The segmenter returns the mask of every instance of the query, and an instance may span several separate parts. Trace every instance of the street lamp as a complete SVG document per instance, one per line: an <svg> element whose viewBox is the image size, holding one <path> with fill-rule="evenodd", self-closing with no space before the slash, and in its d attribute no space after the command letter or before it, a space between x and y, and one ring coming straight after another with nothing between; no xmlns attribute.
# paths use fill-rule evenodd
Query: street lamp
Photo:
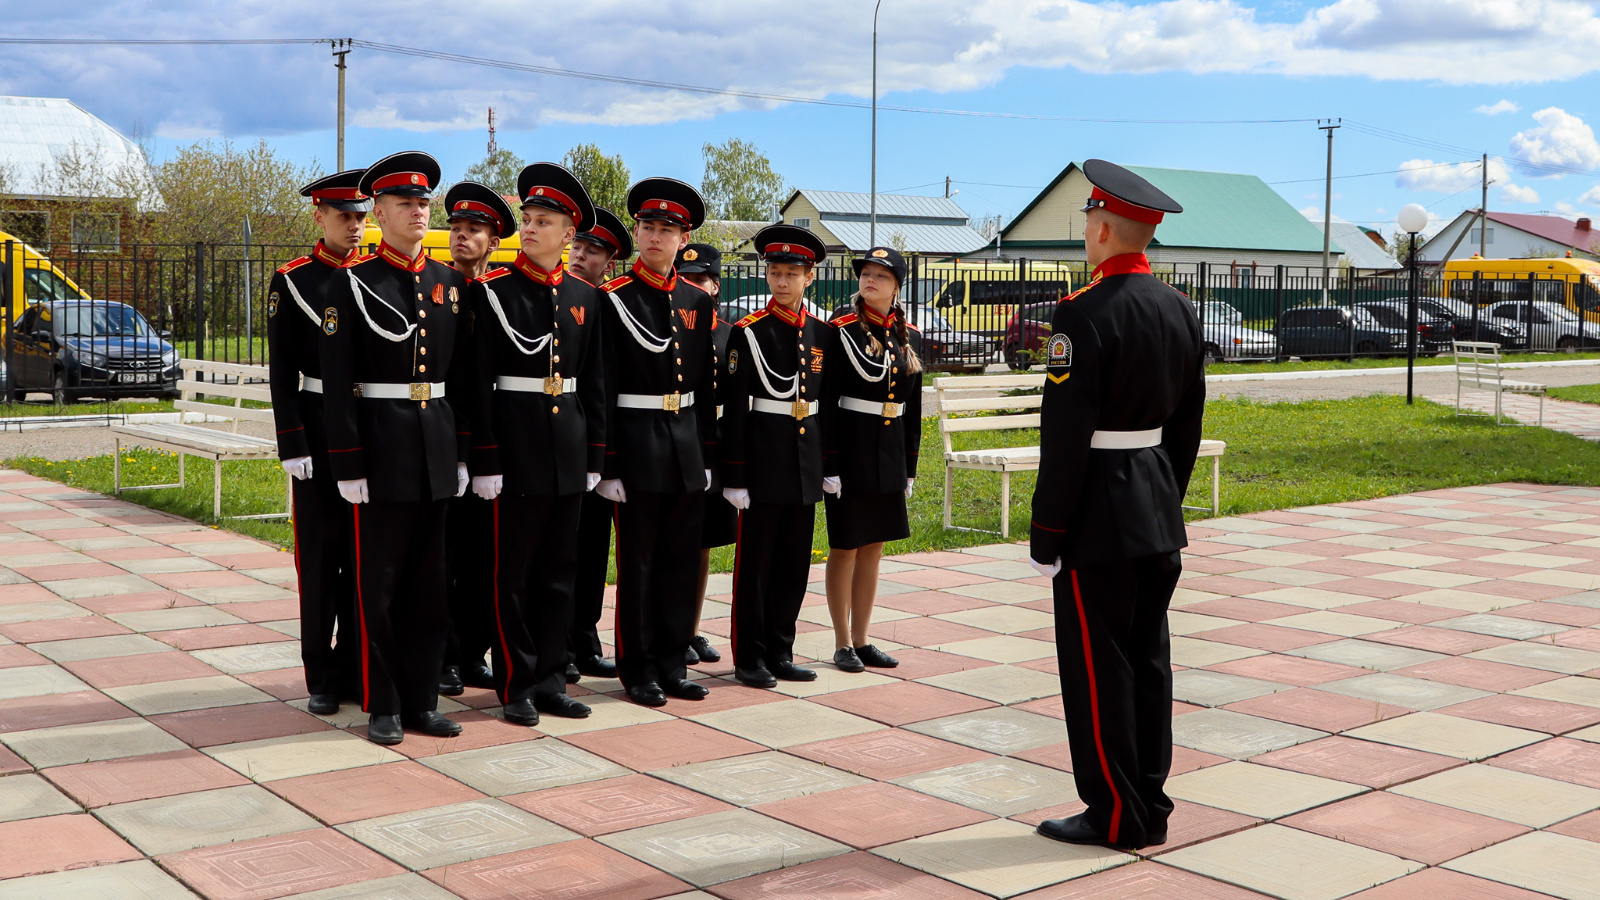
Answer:
<svg viewBox="0 0 1600 900"><path fill-rule="evenodd" d="M1413 404L1413 388L1414 370L1417 348L1418 290L1418 274L1416 264L1416 237L1427 225L1429 220L1427 209L1414 203L1403 207L1398 214L1397 221L1401 229L1409 234L1408 271L1407 339L1408 360L1407 365L1407 405Z"/></svg>
<svg viewBox="0 0 1600 900"><path fill-rule="evenodd" d="M878 11L883 0L877 0L874 8L872 46L872 94L871 133L871 183L869 241L869 246L877 246L876 237L877 216L876 211L876 138L877 94L877 35Z"/></svg>

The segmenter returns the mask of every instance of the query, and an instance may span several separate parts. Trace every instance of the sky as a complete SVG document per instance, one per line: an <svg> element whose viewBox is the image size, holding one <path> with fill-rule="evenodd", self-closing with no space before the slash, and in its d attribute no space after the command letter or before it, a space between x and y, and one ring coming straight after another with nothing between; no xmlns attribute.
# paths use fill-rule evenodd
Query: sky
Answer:
<svg viewBox="0 0 1600 900"><path fill-rule="evenodd" d="M1271 184L1294 208L1321 219L1328 143L1317 119L1334 119L1332 214L1389 233L1401 206L1417 202L1442 221L1479 204L1480 154L1489 153L1490 210L1600 215L1600 102L1600 7L1571 0L1261 0L1167 0L1143 4L1068 0L881 0L878 25L877 189L938 196L949 177L959 203L974 217L1015 215L1070 162L1097 156L1125 164L1251 173ZM4 38L276 39L336 37L457 56L444 60L359 45L348 55L346 163L353 167L405 148L436 154L449 181L486 154L486 109L497 109L499 145L529 161L558 159L574 144L590 142L624 158L634 176L665 175L700 182L702 144L740 137L757 145L791 186L866 192L871 179L872 14L871 0L694 0L547 2L481 0L464 16L439 3L348 4L298 0L30 3L6 0ZM166 156L194 140L269 141L282 155L332 172L335 165L336 74L327 45L218 46L28 45L0 42L0 94L66 97ZM608 76L599 80L473 64L461 58ZM617 82L618 78L741 92L738 96Z"/></svg>

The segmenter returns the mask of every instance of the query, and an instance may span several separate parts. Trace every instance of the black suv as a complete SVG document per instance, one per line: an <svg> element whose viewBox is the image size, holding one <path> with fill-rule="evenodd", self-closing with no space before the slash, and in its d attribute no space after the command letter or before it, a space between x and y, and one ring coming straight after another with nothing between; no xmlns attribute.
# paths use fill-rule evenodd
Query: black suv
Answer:
<svg viewBox="0 0 1600 900"><path fill-rule="evenodd" d="M1333 358L1351 355L1371 355L1405 353L1405 330L1384 325L1368 311L1360 308L1350 309L1334 306L1309 306L1286 310L1281 314L1274 332L1278 340L1280 354L1285 357L1294 356L1304 359Z"/></svg>
<svg viewBox="0 0 1600 900"><path fill-rule="evenodd" d="M141 396L177 397L180 373L178 352L170 342L170 332L158 331L133 307L117 302L83 300L37 303L27 308L12 326L7 400L14 402L22 399L30 392L50 392L55 403L65 405L83 396L114 397Z"/></svg>
<svg viewBox="0 0 1600 900"><path fill-rule="evenodd" d="M1416 346L1419 355L1431 356L1451 350L1455 334L1455 322L1450 318L1442 316L1419 302L1417 324L1418 336ZM1404 336L1408 318L1406 301L1383 300L1354 303L1355 308L1365 310L1386 327L1401 331L1400 347L1403 351L1407 345Z"/></svg>

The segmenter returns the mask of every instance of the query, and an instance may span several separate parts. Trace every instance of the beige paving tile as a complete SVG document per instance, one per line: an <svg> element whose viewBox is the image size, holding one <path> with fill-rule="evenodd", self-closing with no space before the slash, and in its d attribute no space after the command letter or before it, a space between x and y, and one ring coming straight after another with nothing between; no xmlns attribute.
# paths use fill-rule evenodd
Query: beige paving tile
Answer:
<svg viewBox="0 0 1600 900"><path fill-rule="evenodd" d="M762 704L689 717L703 724L776 749L884 729L883 725L855 715L799 700Z"/></svg>
<svg viewBox="0 0 1600 900"><path fill-rule="evenodd" d="M95 815L149 856L316 828L319 823L260 786L248 785L184 794L112 805L94 811Z"/></svg>
<svg viewBox="0 0 1600 900"><path fill-rule="evenodd" d="M846 853L849 847L748 810L731 810L602 836L598 841L690 883L702 887Z"/></svg>
<svg viewBox="0 0 1600 900"><path fill-rule="evenodd" d="M796 637L793 648L795 655L817 660L831 660L835 650L835 639L832 630L828 629L800 634ZM874 644L888 653L900 649L904 649L907 645L888 640L874 638ZM611 643L603 631L600 636L604 642Z"/></svg>
<svg viewBox="0 0 1600 900"><path fill-rule="evenodd" d="M1489 696L1488 692L1445 683L1384 672L1319 684L1317 689L1382 703L1387 703L1415 710L1430 710Z"/></svg>
<svg viewBox="0 0 1600 900"><path fill-rule="evenodd" d="M984 561L975 561L969 564L951 567L954 571L983 576L987 578L1008 581L1034 577L1039 573L1032 566L1021 560L988 560Z"/></svg>
<svg viewBox="0 0 1600 900"><path fill-rule="evenodd" d="M1491 554L1480 557L1478 561L1488 563L1511 566L1521 566L1534 568L1555 569L1577 564L1583 561L1573 557L1549 555L1523 551Z"/></svg>
<svg viewBox="0 0 1600 900"><path fill-rule="evenodd" d="M1132 855L1102 847L1069 845L1042 837L1024 823L998 819L874 849L872 853L995 897L1005 898L1136 861Z"/></svg>
<svg viewBox="0 0 1600 900"><path fill-rule="evenodd" d="M193 651L192 655L222 672L231 675L248 674L276 669L297 667L302 664L300 646L296 640L287 642L255 644Z"/></svg>
<svg viewBox="0 0 1600 900"><path fill-rule="evenodd" d="M1510 694L1554 701L1584 705L1594 707L1600 707L1600 679L1589 677L1568 676L1539 684L1510 691Z"/></svg>
<svg viewBox="0 0 1600 900"><path fill-rule="evenodd" d="M992 606L943 614L933 617L1003 634L1013 634L1054 626L1054 616L1037 610L1014 606Z"/></svg>
<svg viewBox="0 0 1600 900"><path fill-rule="evenodd" d="M1407 569L1391 571L1368 576L1377 580L1414 585L1424 588L1454 588L1489 580L1482 577L1442 571Z"/></svg>
<svg viewBox="0 0 1600 900"><path fill-rule="evenodd" d="M1249 580L1266 582L1295 587L1307 587L1330 581L1339 580L1347 576L1324 573L1311 570L1286 567L1271 566L1248 571Z"/></svg>
<svg viewBox="0 0 1600 900"><path fill-rule="evenodd" d="M1270 549L1252 549L1234 553L1220 554L1219 558L1265 566L1294 566L1323 559L1322 557Z"/></svg>
<svg viewBox="0 0 1600 900"><path fill-rule="evenodd" d="M815 624L831 627L831 616L829 611L824 605L803 607L797 619ZM881 606L875 606L872 612L872 622L875 624L884 622L897 621L908 618L917 618L916 614ZM710 613L706 613L701 617L707 619L717 617Z"/></svg>
<svg viewBox="0 0 1600 900"><path fill-rule="evenodd" d="M1449 869L1569 900L1600 900L1600 845L1591 841L1545 832L1535 832L1480 850L1444 864Z"/></svg>
<svg viewBox="0 0 1600 900"><path fill-rule="evenodd" d="M105 693L143 716L213 707L239 705L274 700L272 696L229 676L212 676L204 678L159 682L105 689Z"/></svg>
<svg viewBox="0 0 1600 900"><path fill-rule="evenodd" d="M1005 704L1012 704L1061 694L1059 675L1016 666L998 665L966 670L918 679L919 682Z"/></svg>
<svg viewBox="0 0 1600 900"><path fill-rule="evenodd" d="M1381 550L1366 553L1356 554L1345 558L1356 561L1408 568L1417 568L1444 563L1454 562L1455 558L1393 550Z"/></svg>
<svg viewBox="0 0 1600 900"><path fill-rule="evenodd" d="M0 625L63 618L75 618L88 616L92 614L89 610L66 601L39 601L37 602L0 605Z"/></svg>
<svg viewBox="0 0 1600 900"><path fill-rule="evenodd" d="M53 665L22 666L0 669L0 701L54 694L70 693L91 690L89 686L63 668Z"/></svg>
<svg viewBox="0 0 1600 900"><path fill-rule="evenodd" d="M107 618L136 632L147 632L228 625L246 624L244 620L221 610L205 606L192 606L134 612L108 614Z"/></svg>
<svg viewBox="0 0 1600 900"><path fill-rule="evenodd" d="M1397 599L1467 612L1481 613L1519 604L1523 601L1482 593L1469 592L1452 589L1434 589L1406 595Z"/></svg>
<svg viewBox="0 0 1600 900"><path fill-rule="evenodd" d="M1166 792L1173 797L1265 819L1273 819L1365 792L1368 788L1329 779L1237 761L1197 770L1169 779Z"/></svg>
<svg viewBox="0 0 1600 900"><path fill-rule="evenodd" d="M40 582L41 586L67 600L95 598L122 594L165 590L161 585L139 576L130 574L122 576L107 576Z"/></svg>
<svg viewBox="0 0 1600 900"><path fill-rule="evenodd" d="M1482 659L1573 675L1600 668L1600 652L1522 641L1465 654L1468 658Z"/></svg>
<svg viewBox="0 0 1600 900"><path fill-rule="evenodd" d="M135 634L124 634L100 637L33 643L29 648L57 662L71 662L170 651L173 647L143 635Z"/></svg>
<svg viewBox="0 0 1600 900"><path fill-rule="evenodd" d="M226 745L204 749L205 753L255 781L261 782L402 760L400 754L350 734L339 731L323 731Z"/></svg>
<svg viewBox="0 0 1600 900"><path fill-rule="evenodd" d="M1174 665L1192 668L1200 668L1236 660L1265 655L1268 651L1222 643L1194 637L1175 636L1171 638L1171 660Z"/></svg>
<svg viewBox="0 0 1600 900"><path fill-rule="evenodd" d="M1294 615L1272 620L1274 625L1348 637L1354 637L1402 627L1404 623L1364 616L1322 610L1316 612Z"/></svg>
<svg viewBox="0 0 1600 900"><path fill-rule="evenodd" d="M1056 649L1054 643L1009 635L999 635L989 638L982 638L932 645L930 649L1001 663L1015 663L1056 656Z"/></svg>
<svg viewBox="0 0 1600 900"><path fill-rule="evenodd" d="M595 781L629 774L629 770L596 755L557 740L541 739L442 754L421 760L424 765L482 792L494 796L504 796Z"/></svg>
<svg viewBox="0 0 1600 900"><path fill-rule="evenodd" d="M867 779L830 767L775 751L771 751L669 768L654 773L657 777L742 807L747 807L870 783Z"/></svg>
<svg viewBox="0 0 1600 900"><path fill-rule="evenodd" d="M401 875L361 882L307 893L291 895L283 900L459 900L458 896L429 881L420 874L408 873Z"/></svg>
<svg viewBox="0 0 1600 900"><path fill-rule="evenodd" d="M1536 828L1541 828L1600 807L1600 790L1488 765L1474 764L1444 771L1419 780L1389 788L1391 792Z"/></svg>
<svg viewBox="0 0 1600 900"><path fill-rule="evenodd" d="M1011 816L1077 799L1073 778L1069 773L1016 759L994 757L934 771L893 779L895 784L997 816Z"/></svg>
<svg viewBox="0 0 1600 900"><path fill-rule="evenodd" d="M1175 744L1220 756L1242 759L1327 737L1327 732L1225 709L1203 709L1180 716L1173 723L1173 740Z"/></svg>
<svg viewBox="0 0 1600 900"><path fill-rule="evenodd" d="M1508 580L1573 588L1579 590L1594 590L1600 587L1600 575L1554 569L1552 570L1541 570L1510 576Z"/></svg>
<svg viewBox="0 0 1600 900"><path fill-rule="evenodd" d="M976 584L959 586L942 589L944 593L1004 603L1022 603L1052 598L1053 594L1052 589L1046 586L1014 582L986 582ZM881 610L874 610L875 619Z"/></svg>
<svg viewBox="0 0 1600 900"><path fill-rule="evenodd" d="M1600 743L1600 725L1597 725L1571 733L1566 736L1593 742Z"/></svg>
<svg viewBox="0 0 1600 900"><path fill-rule="evenodd" d="M617 697L601 695L584 696L581 700L592 708L590 716L580 719L571 719L554 716L543 716L537 730L541 733L557 737L601 730L671 720L671 716L656 710ZM484 711L498 718L503 718L503 708L492 707ZM582 683L587 686L593 679L585 678Z"/></svg>
<svg viewBox="0 0 1600 900"><path fill-rule="evenodd" d="M820 663L810 667L816 671L818 677L812 682L794 682L780 681L773 691L791 697L804 698L891 683L900 680L871 671L851 674L839 670L828 663Z"/></svg>
<svg viewBox="0 0 1600 900"><path fill-rule="evenodd" d="M1425 868L1424 864L1272 823L1163 854L1160 862L1288 900L1334 900Z"/></svg>
<svg viewBox="0 0 1600 900"><path fill-rule="evenodd" d="M82 812L81 807L40 776L32 773L23 773L0 778L0 822L6 822L46 816Z"/></svg>
<svg viewBox="0 0 1600 900"><path fill-rule="evenodd" d="M1219 617L1173 610L1168 613L1169 632L1173 635L1190 635L1218 628L1235 626L1241 624L1236 620Z"/></svg>
<svg viewBox="0 0 1600 900"><path fill-rule="evenodd" d="M1224 599L1227 595L1209 592L1183 587L1181 582L1175 590L1170 606L1175 609L1188 605L1218 599Z"/></svg>
<svg viewBox="0 0 1600 900"><path fill-rule="evenodd" d="M6 896L22 900L152 900L194 900L195 895L147 859L132 862L76 869L12 880L5 883Z"/></svg>
<svg viewBox="0 0 1600 900"><path fill-rule="evenodd" d="M1062 723L1057 719L1007 707L997 707L928 720L904 726L908 730L996 754L1010 755L1059 743L1064 739Z"/></svg>
<svg viewBox="0 0 1600 900"><path fill-rule="evenodd" d="M1522 729L1431 712L1420 712L1357 728L1345 733L1351 737L1469 760L1479 760L1546 739L1548 735Z"/></svg>
<svg viewBox="0 0 1600 900"><path fill-rule="evenodd" d="M1370 601L1370 597L1324 590L1312 587L1287 587L1255 592L1245 595L1248 598L1280 603L1311 609L1325 610Z"/></svg>
<svg viewBox="0 0 1600 900"><path fill-rule="evenodd" d="M402 813L338 825L336 829L412 870L432 869L457 863L577 839L578 835L498 799L482 799Z"/></svg>
<svg viewBox="0 0 1600 900"><path fill-rule="evenodd" d="M1345 639L1284 651L1286 655L1296 656L1376 671L1388 671L1446 658L1443 654L1358 639Z"/></svg>
<svg viewBox="0 0 1600 900"><path fill-rule="evenodd" d="M45 728L0 735L0 741L34 766L41 769L55 766L186 749L181 741L154 725L141 719L119 719L111 721Z"/></svg>

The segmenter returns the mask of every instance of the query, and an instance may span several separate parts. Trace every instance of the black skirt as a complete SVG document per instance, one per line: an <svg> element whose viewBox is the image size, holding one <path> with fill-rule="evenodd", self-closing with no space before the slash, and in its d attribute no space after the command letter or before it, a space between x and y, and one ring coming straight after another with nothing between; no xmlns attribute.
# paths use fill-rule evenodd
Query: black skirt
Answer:
<svg viewBox="0 0 1600 900"><path fill-rule="evenodd" d="M734 544L738 534L738 511L721 495L720 491L713 490L706 495L703 511L701 549L709 549Z"/></svg>
<svg viewBox="0 0 1600 900"><path fill-rule="evenodd" d="M908 538L910 534L905 495L901 492L880 493L876 492L853 491L846 487L843 498L836 499L832 494L825 495L829 548L851 550L870 544Z"/></svg>

